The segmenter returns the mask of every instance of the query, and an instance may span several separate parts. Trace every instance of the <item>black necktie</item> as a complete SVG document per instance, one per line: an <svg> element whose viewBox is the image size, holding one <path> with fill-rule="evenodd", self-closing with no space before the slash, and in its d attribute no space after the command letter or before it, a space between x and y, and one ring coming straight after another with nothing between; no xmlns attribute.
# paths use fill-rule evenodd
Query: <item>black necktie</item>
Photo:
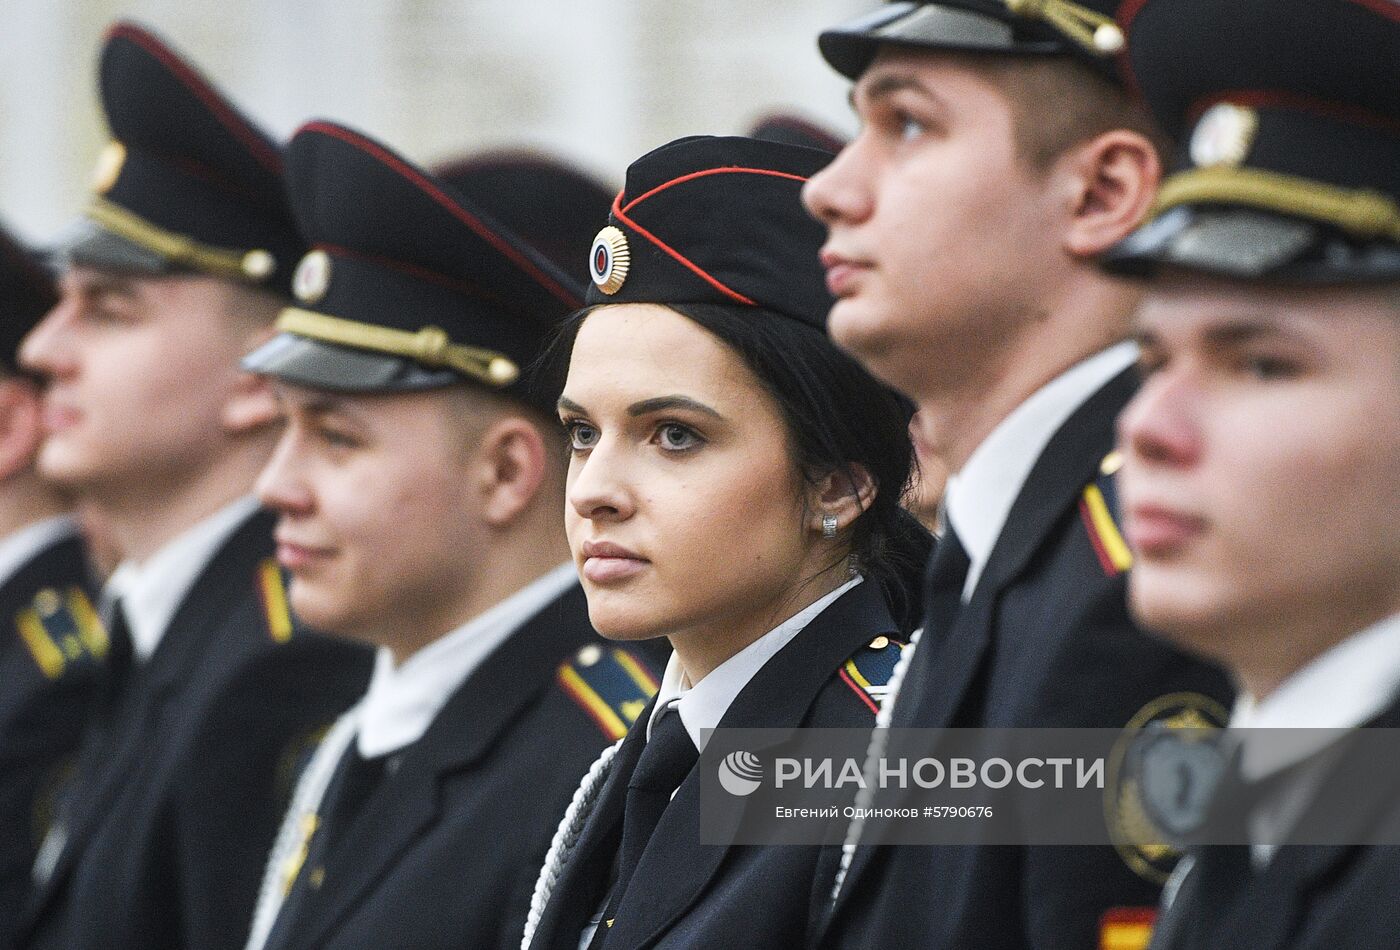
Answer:
<svg viewBox="0 0 1400 950"><path fill-rule="evenodd" d="M685 728L680 715L672 708L663 713L654 726L629 783L625 799L622 838L618 862L618 872L604 916L591 947L601 947L608 928L607 920L612 918L672 795L697 762L699 753Z"/></svg>
<svg viewBox="0 0 1400 950"><path fill-rule="evenodd" d="M361 756L356 745L353 741L341 761L338 775L321 807L321 821L318 832L319 841L317 850L323 863L341 841L385 775L388 756L367 759Z"/></svg>
<svg viewBox="0 0 1400 950"><path fill-rule="evenodd" d="M923 637L933 644L939 644L950 634L962 605L962 593L970 567L970 559L950 521L946 531L937 542L925 581L925 609Z"/></svg>
<svg viewBox="0 0 1400 950"><path fill-rule="evenodd" d="M113 715L120 702L131 679L135 663L133 641L127 615L120 597L112 601L107 630L108 645L105 660L106 669L105 676L106 687L103 713L106 718Z"/></svg>

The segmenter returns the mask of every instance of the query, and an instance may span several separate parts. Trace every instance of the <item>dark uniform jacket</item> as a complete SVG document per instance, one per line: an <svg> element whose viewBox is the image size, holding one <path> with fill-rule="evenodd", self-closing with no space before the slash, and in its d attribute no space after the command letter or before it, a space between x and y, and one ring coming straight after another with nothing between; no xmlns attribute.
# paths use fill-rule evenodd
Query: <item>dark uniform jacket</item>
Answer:
<svg viewBox="0 0 1400 950"><path fill-rule="evenodd" d="M604 644L590 625L583 589L575 584L508 637L458 688L420 739L391 757L397 765L381 780L328 850L321 834L311 835L291 889L265 945L268 950L415 948L517 948L535 880L555 828L588 764L621 735L655 692L657 675L668 651L653 645L640 651ZM333 799L338 775L326 790Z"/></svg>
<svg viewBox="0 0 1400 950"><path fill-rule="evenodd" d="M0 585L0 627L5 634L0 643L0 948L6 948L30 890L31 871L37 847L51 820L55 796L77 752L90 704L100 688L106 638L92 605L93 581L81 539L73 532L35 552L28 561Z"/></svg>
<svg viewBox="0 0 1400 950"><path fill-rule="evenodd" d="M823 905L813 887L827 886L838 852L837 846L702 846L698 834L700 778L698 763L679 786L649 841L607 933L606 950L652 947L801 947ZM876 584L866 581L839 597L764 665L737 696L720 721L719 728L872 728L879 706L845 671L848 661L857 661L871 686L884 685L900 651L891 640L897 630ZM621 835L622 815L627 787L645 744L649 710L618 748L577 839L545 901L529 947L533 950L576 950L582 932L607 895Z"/></svg>
<svg viewBox="0 0 1400 950"><path fill-rule="evenodd" d="M1122 727L1156 703L1202 707L1222 718L1232 693L1223 672L1137 630L1127 614L1122 539L1104 519L1112 505L1112 484L1099 468L1114 444L1114 419L1137 387L1130 368L1097 391L1060 428L1039 457L1018 496L973 593L944 638L926 630L894 699L892 727ZM1101 916L1112 909L1154 907L1167 871L1136 852L1121 854L1111 847L966 847L862 846L856 853L821 942L823 947L918 947L954 950L1084 949L1099 946ZM1024 821L1054 821L1056 816L1027 814Z"/></svg>
<svg viewBox="0 0 1400 950"><path fill-rule="evenodd" d="M1323 950L1388 950L1400 944L1400 846L1334 845L1284 845L1277 849L1266 869L1244 877L1235 887L1202 888L1203 870L1198 864L1189 867L1172 903L1162 914L1152 941L1152 950ZM1311 806L1298 821L1305 828L1315 817L1354 840L1400 841L1400 761L1376 762L1374 756L1352 750L1334 766ZM1400 729L1399 699L1366 726L1370 728ZM1345 812L1336 812L1338 802L1345 803Z"/></svg>
<svg viewBox="0 0 1400 950"><path fill-rule="evenodd" d="M211 950L242 945L256 890L291 784L290 767L301 746L349 705L365 686L371 657L370 651L293 629L271 541L272 515L260 511L238 527L205 567L178 608L151 659L140 665L85 742L76 779L53 831L64 844L33 901L18 946L53 950L189 948Z"/></svg>

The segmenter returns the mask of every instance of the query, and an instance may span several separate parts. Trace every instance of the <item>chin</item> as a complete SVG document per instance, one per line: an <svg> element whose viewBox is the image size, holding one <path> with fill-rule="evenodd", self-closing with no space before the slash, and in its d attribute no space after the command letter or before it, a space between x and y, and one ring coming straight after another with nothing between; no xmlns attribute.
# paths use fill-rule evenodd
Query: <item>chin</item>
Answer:
<svg viewBox="0 0 1400 950"><path fill-rule="evenodd" d="M89 481L91 477L90 465L85 464L82 453L66 442L50 437L43 445L36 459L37 470L46 479L62 487L79 486Z"/></svg>
<svg viewBox="0 0 1400 950"><path fill-rule="evenodd" d="M607 639L621 641L639 641L652 639L665 635L664 619L653 609L649 609L639 599L616 595L586 587L590 623L597 632Z"/></svg>
<svg viewBox="0 0 1400 950"><path fill-rule="evenodd" d="M828 319L828 334L837 345L859 361L870 373L889 386L907 391L911 374L906 366L911 352L910 341L900 338L898 329L869 307L852 300L840 300L833 308Z"/></svg>
<svg viewBox="0 0 1400 950"><path fill-rule="evenodd" d="M1175 577L1139 563L1129 575L1129 607L1134 618L1145 630L1191 652L1218 659L1231 655L1226 642L1231 626L1227 611L1208 594L1209 587L1190 577Z"/></svg>

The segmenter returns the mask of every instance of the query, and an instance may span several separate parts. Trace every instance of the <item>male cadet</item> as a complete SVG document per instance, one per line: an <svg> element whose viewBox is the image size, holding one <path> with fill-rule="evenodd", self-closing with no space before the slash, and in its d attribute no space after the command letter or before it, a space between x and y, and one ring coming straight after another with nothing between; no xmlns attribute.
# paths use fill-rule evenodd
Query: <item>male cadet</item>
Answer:
<svg viewBox="0 0 1400 950"><path fill-rule="evenodd" d="M123 561L111 579L110 686L79 760L79 772L35 863L36 891L18 945L37 948L216 948L242 945L266 854L285 805L298 744L349 706L368 674L369 653L293 630L271 538L272 519L248 493L273 444L276 406L266 385L237 366L251 339L268 334L302 245L284 197L279 149L158 40L133 25L110 30L101 58L101 94L114 140L105 151L84 227L68 247L61 301L25 339L20 362L46 378L39 471L78 494L119 547Z"/></svg>
<svg viewBox="0 0 1400 950"><path fill-rule="evenodd" d="M1107 257L1114 270L1152 277L1138 325L1146 380L1121 417L1121 490L1128 537L1139 559L1129 583L1130 605L1143 623L1229 666L1243 688L1230 722L1243 742L1243 753L1222 782L1197 855L1181 863L1174 899L1161 918L1152 946L1165 950L1208 948L1395 948L1400 848L1355 846L1360 842L1400 843L1400 786L1393 738L1360 740L1355 726L1400 728L1400 83L1400 3L1357 0L1148 0L1130 26L1130 69L1162 124L1184 142L1176 172L1165 181L1151 220ZM1234 811L1237 836L1215 836L1208 828ZM1248 727L1294 730L1285 743Z"/></svg>
<svg viewBox="0 0 1400 950"><path fill-rule="evenodd" d="M78 746L89 709L99 688L107 641L88 596L94 592L84 550L65 498L35 472L34 461L43 434L37 382L18 371L15 356L20 340L58 300L52 278L33 256L0 230L0 621L4 632L0 642L0 948L10 947L11 933L28 894L35 851L51 817L54 796Z"/></svg>
<svg viewBox="0 0 1400 950"><path fill-rule="evenodd" d="M547 405L532 394L520 372L540 354L557 321L581 303L582 288L514 235L386 148L336 124L312 123L295 135L288 149L289 193L302 230L315 247L296 269L298 304L277 318L281 334L247 357L244 366L273 377L287 428L258 486L264 502L278 511L278 557L291 574L290 599L298 614L318 628L379 647L367 694L332 729L303 774L268 868L248 948L515 947L520 941L538 868L579 780L605 746L621 737L655 690L657 663L601 641L588 622L586 601L566 549L561 516L566 466L565 442Z"/></svg>
<svg viewBox="0 0 1400 950"><path fill-rule="evenodd" d="M1229 688L1220 672L1138 632L1127 616L1124 589L1130 558L1111 514L1113 419L1136 387L1134 346L1124 342L1138 293L1097 271L1093 258L1133 230L1152 202L1161 168L1149 119L1108 76L1123 37L1107 2L948 0L937 3L899 3L821 36L821 52L836 69L856 81L852 99L863 128L847 149L805 187L808 206L831 229L822 255L837 302L829 319L834 336L882 377L918 401L924 437L952 472L945 497L946 533L930 568L925 632L908 662L890 720L897 727L1111 727L1187 714L1220 720ZM1117 936L1118 921L1154 904L1164 873L1158 852L1104 847L874 847L869 840L846 853L825 944L951 948L1084 948ZM1033 798L1020 807L1025 824L1056 821Z"/></svg>

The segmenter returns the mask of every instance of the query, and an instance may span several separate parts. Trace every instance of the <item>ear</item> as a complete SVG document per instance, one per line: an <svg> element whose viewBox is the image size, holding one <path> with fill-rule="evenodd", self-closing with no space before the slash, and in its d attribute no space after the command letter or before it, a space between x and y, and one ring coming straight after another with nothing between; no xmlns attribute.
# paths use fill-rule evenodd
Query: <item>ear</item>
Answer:
<svg viewBox="0 0 1400 950"><path fill-rule="evenodd" d="M837 470L830 473L812 487L809 508L810 528L820 536L823 532L828 516L836 518L836 530L843 533L875 500L877 488L867 469L863 465L850 465L849 470Z"/></svg>
<svg viewBox="0 0 1400 950"><path fill-rule="evenodd" d="M233 389L221 412L221 422L226 432L236 435L254 431L275 421L281 416L270 379L256 374L238 372ZM250 333L244 342L242 353L249 353L276 334L275 328L267 326Z"/></svg>
<svg viewBox="0 0 1400 950"><path fill-rule="evenodd" d="M475 460L480 479L483 518L491 527L502 528L510 526L531 506L545 479L548 462L544 437L534 425L520 416L510 416L500 420L487 429L481 438Z"/></svg>
<svg viewBox="0 0 1400 950"><path fill-rule="evenodd" d="M30 380L20 377L11 377L0 380L0 482L28 469L35 457L43 436L40 402L37 387Z"/></svg>
<svg viewBox="0 0 1400 950"><path fill-rule="evenodd" d="M1064 249L1073 256L1085 259L1102 253L1132 232L1145 218L1155 198L1161 175L1161 164L1156 148L1141 134L1124 129L1116 129L1100 135L1067 153L1058 164L1057 171L1065 176L1070 206L1070 220L1064 236Z"/></svg>

